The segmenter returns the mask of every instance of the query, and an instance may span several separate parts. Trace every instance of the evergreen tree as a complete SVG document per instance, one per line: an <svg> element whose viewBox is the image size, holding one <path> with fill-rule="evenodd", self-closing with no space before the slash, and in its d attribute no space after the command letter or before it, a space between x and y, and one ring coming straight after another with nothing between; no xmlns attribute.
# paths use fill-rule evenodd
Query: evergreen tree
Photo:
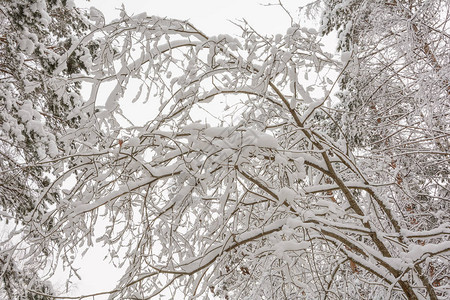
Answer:
<svg viewBox="0 0 450 300"><path fill-rule="evenodd" d="M40 163L55 157L61 150L60 136L70 128L77 128L80 123L80 116L75 113L82 103L79 84L68 81L70 76L87 70L81 49L67 60L67 65L62 72L55 73L55 69L61 56L68 50L73 42L81 38L90 27L90 23L79 9L75 8L72 1L60 0L1 0L0 5L0 186L0 219L3 224L8 224L12 219L21 228L27 220L27 215L34 211L38 220L58 198L57 191L48 194L45 198L38 200L39 195L50 183L52 166ZM28 287L48 294L49 291L39 279L36 262L25 263L18 267L10 245L10 240L0 241L0 253L1 291L6 299L45 299L27 292ZM43 256L42 260L51 253L47 247L34 250Z"/></svg>

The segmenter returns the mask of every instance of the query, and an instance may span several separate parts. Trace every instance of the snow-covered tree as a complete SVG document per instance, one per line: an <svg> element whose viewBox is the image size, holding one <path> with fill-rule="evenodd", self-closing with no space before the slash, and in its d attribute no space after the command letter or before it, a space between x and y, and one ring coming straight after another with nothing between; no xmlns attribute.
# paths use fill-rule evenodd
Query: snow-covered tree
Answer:
<svg viewBox="0 0 450 300"><path fill-rule="evenodd" d="M449 54L450 42L448 19L450 5L448 1L333 1L326 1L327 7L324 11L322 30L326 33L338 28L340 40L339 47L344 55L349 56L350 62L341 82L339 125L342 129L338 135L345 137L353 149L358 149L366 158L364 163L373 165L377 161L384 161L387 167L376 174L385 181L394 183L384 189L383 193L389 196L403 215L404 226L412 230L430 230L448 223L448 219L450 183L450 171L448 161L450 144L449 140L450 132L450 58ZM444 268L440 273L435 273L435 264L444 265L449 262L439 260L426 266L433 285L439 286L446 280L449 270ZM419 238L416 243L426 243Z"/></svg>
<svg viewBox="0 0 450 300"><path fill-rule="evenodd" d="M128 16L123 10L119 19L105 25L99 13L93 9L91 16L96 23L91 33L75 41L59 56L50 77L60 79L65 84L83 84L90 87L90 96L73 110L80 119L74 128L66 124L58 138L59 150L41 158L39 164L51 172L51 182L43 189L21 231L29 257L45 266L45 261L39 260L39 250L51 251L68 266L72 266L76 255L89 247L102 246L109 249L111 262L122 268L124 275L110 295L118 299L146 299L159 296L210 297L231 299L447 299L449 240L450 227L445 223L448 195L441 192L448 188L441 174L419 169L430 167L425 159L410 161L398 139L420 152L432 151L436 140L443 144L444 136L425 144L413 139L414 121L421 110L407 110L409 105L431 110L421 102L434 100L449 104L447 94L423 87L418 101L412 95L428 77L420 73L430 67L424 60L406 55L392 60L405 64L405 68L381 67L387 51L390 59L400 53L401 46L386 51L382 43L367 44L362 40L381 37L382 31L358 33L358 45L348 28L363 26L351 20L360 16L375 20L371 28L382 27L381 11L388 20L401 20L380 2L373 18L369 9L353 1L325 3L323 32L330 32L333 26L328 24L343 8L347 16L338 24L352 36L342 33L342 56L325 51L318 32L295 23L283 34L263 36L243 22L241 37L225 35L207 36L188 22L145 15ZM373 93L383 106L372 109L382 120L374 125L356 111L366 93ZM418 215L418 208L406 206L416 196L421 184L426 186L420 191L445 206L429 208L426 216ZM133 104L146 105L147 123L136 126L124 107ZM374 147L378 135L390 139L390 129L407 127L405 134L396 132L392 146ZM72 55L80 56L85 72L69 72ZM384 116L380 111L408 96L400 113L395 105L392 115ZM373 75L378 83L389 78L382 93L376 89ZM393 39L404 33L400 25L394 25ZM410 180L403 172L410 169L416 171ZM439 166L448 170L448 163L440 157ZM428 128L422 116L419 133ZM373 50L372 58L359 57ZM362 128L377 131L368 135ZM430 134L434 134L435 125L430 124ZM356 70L357 61L364 65ZM370 45L382 48L376 52ZM445 92L436 78L435 83ZM364 79L368 87L362 89Z"/></svg>
<svg viewBox="0 0 450 300"><path fill-rule="evenodd" d="M13 260L12 261L10 256L6 255L0 258L0 265L2 272L0 287L0 296L3 299L16 299L39 300L49 300L53 294L52 286L50 281L42 281L33 272L34 270L17 266L17 262ZM33 292L26 290L28 289L32 290Z"/></svg>
<svg viewBox="0 0 450 300"><path fill-rule="evenodd" d="M89 29L90 24L80 11L74 7L72 1L60 0L8 0L0 2L0 183L0 218L2 226L12 221L17 224L21 223L29 212L34 212L35 222L46 212L57 196L56 192L50 193L38 203L37 200L43 188L50 184L51 166L39 162L56 156L60 151L61 144L59 139L67 129L77 127L80 123L80 118L74 111L83 104L79 94L80 84L67 81L67 76L87 69L82 60L82 48L72 55L64 71L58 74L54 73L59 57ZM48 293L48 289L35 288L39 285L46 286L42 282L36 281L35 267L31 265L16 264L13 254L15 249L8 238L0 241L0 296L10 299L42 299L37 296L26 292L26 286ZM43 256L49 255L51 250L47 249L42 252Z"/></svg>
<svg viewBox="0 0 450 300"><path fill-rule="evenodd" d="M0 44L1 61L0 68L0 119L1 123L0 166L0 205L5 213L19 220L36 206L34 202L37 193L51 182L45 174L46 166L39 165L39 161L58 154L58 137L67 127L76 127L79 121L72 111L82 103L79 93L79 84L67 82L63 77L86 68L80 58L80 52L72 55L62 77L54 72L59 56L63 53L87 30L89 25L79 11L66 1L23 0L25 1L1 1L0 6L1 37Z"/></svg>

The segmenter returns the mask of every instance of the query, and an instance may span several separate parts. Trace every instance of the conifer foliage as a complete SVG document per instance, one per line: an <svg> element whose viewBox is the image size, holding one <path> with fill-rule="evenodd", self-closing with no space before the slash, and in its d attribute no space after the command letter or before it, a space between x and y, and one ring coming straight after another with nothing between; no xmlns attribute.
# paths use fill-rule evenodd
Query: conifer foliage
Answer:
<svg viewBox="0 0 450 300"><path fill-rule="evenodd" d="M0 184L0 219L3 225L8 225L12 219L15 224L20 226L28 214L35 211L35 222L45 213L58 197L58 192L52 192L38 202L39 196L44 188L50 184L52 165L40 163L59 154L63 145L59 140L66 130L77 127L80 123L80 117L71 113L83 104L79 94L80 84L66 80L70 75L87 68L81 59L81 52L71 56L67 68L59 74L54 73L60 56L89 29L89 22L70 1L48 0L8 0L0 2ZM41 282L36 275L36 261L31 260L26 266L16 263L13 257L14 249L9 239L0 244L1 297L8 299L45 299L27 291L27 287L47 293L51 291L47 283ZM48 256L51 250L44 247L39 255ZM8 236L8 232L1 232Z"/></svg>

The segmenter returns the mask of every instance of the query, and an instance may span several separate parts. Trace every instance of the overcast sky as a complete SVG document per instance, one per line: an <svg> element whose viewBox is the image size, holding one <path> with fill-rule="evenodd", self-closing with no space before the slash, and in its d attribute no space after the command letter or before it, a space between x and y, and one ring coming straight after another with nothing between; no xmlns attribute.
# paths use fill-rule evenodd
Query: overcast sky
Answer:
<svg viewBox="0 0 450 300"><path fill-rule="evenodd" d="M253 26L261 33L268 34L284 33L290 24L290 19L284 10L279 6L267 6L267 4L277 4L279 0L229 0L225 1L203 0L130 0L93 0L89 1L85 0L76 0L77 5L81 7L89 7L94 6L104 13L107 20L111 20L117 17L123 1L126 11L130 14L137 14L145 11L149 15L155 15L159 16L185 20L189 20L198 28L208 34L215 35L220 33L239 34L239 29L228 20L232 21L244 19ZM310 0L283 0L282 2L286 9L291 12L293 18L298 20L298 7L312 1Z"/></svg>

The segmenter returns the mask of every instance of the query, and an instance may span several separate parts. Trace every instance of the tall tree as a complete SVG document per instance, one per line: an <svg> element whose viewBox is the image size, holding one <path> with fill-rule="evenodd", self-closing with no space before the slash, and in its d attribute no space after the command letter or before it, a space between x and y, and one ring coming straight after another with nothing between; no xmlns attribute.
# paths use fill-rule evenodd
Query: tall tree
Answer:
<svg viewBox="0 0 450 300"><path fill-rule="evenodd" d="M325 1L322 30L326 33L338 28L340 37L339 48L345 53L351 53L350 65L340 83L342 87L340 113L342 132L353 148L363 152L372 166L378 162L384 164L383 172L377 172L384 182L391 182L384 192L403 215L406 228L413 230L430 230L448 223L450 184L450 171L448 163L450 143L450 80L449 57L450 40L448 20L450 5L449 1ZM438 260L427 264L422 272L432 274L431 281L436 287L440 285L450 270L442 267L448 262ZM427 240L417 239L415 243L424 244ZM435 265L441 266L441 272L435 272Z"/></svg>
<svg viewBox="0 0 450 300"><path fill-rule="evenodd" d="M146 299L164 294L231 299L386 299L446 299L446 272L450 243L446 238L450 230L440 214L424 226L412 226L412 219L405 205L414 189L400 184L386 168L400 168L400 162L393 162L387 148L377 154L378 147L368 147L365 133L355 134L346 120L355 113L350 103L360 98L348 87L359 86L348 77L355 69L355 53L343 53L341 60L323 50L317 31L292 24L285 34L263 37L244 22L241 37L207 36L188 22L145 15L129 16L122 11L121 18L105 26L99 21L93 31L77 41L59 58L52 74L60 74L67 69L69 59L95 40L97 47L91 56L86 50L88 74L72 74L68 82L85 82L91 84L91 93L79 109L84 118L75 130L68 130L60 136L61 151L39 163L51 170L54 178L41 194L36 206L26 219L30 257L36 249L58 249L58 257L71 267L77 253L98 243L109 249L111 261L124 269L124 275L110 295L119 299ZM142 126L132 125L121 109L135 100L148 103L148 122ZM40 214L46 198L53 193L57 196L45 215ZM373 66L386 78L392 75L389 68L378 68L376 58ZM356 18L362 8L354 9L351 4L347 15ZM339 84L342 89L341 101L332 95ZM429 179L442 185L440 176L427 173ZM350 43L344 49L354 51L355 45ZM401 81L388 87L394 92ZM398 139L412 138L398 133ZM332 19L334 9L325 15ZM444 204L449 196L440 195ZM368 129L370 124L357 121ZM378 124L378 134L385 134ZM106 227L95 226L106 221ZM424 144L415 142L416 149Z"/></svg>
<svg viewBox="0 0 450 300"><path fill-rule="evenodd" d="M39 163L56 156L63 146L59 139L68 129L77 127L81 122L80 115L75 111L83 104L79 94L80 84L67 81L68 76L86 69L85 62L82 58L84 49L77 49L78 53L71 55L64 72L54 73L59 57L90 28L90 24L80 11L74 7L72 1L61 0L18 0L16 1L0 1L0 188L0 219L3 225L8 224L12 219L16 225L26 220L29 213L34 212L34 221L38 221L58 197L57 191L50 193L38 203L37 199L44 188L50 184L52 165ZM13 255L15 248L11 246L11 241L8 239L0 241L0 256L1 292L10 299L42 299L33 294L29 294L26 290L28 284L44 292L49 290L35 287L46 284L36 281L36 267L32 261L30 265L17 264ZM43 247L38 255L48 256L52 250Z"/></svg>
<svg viewBox="0 0 450 300"><path fill-rule="evenodd" d="M86 19L70 4L65 1L23 0L25 1L2 1L0 5L2 30L0 45L1 58L0 81L0 100L1 142L0 146L1 164L0 204L5 213L20 220L34 208L36 193L49 184L49 178L44 174L45 166L39 166L39 161L56 156L59 151L58 138L67 128L76 127L79 121L73 111L81 106L82 101L79 95L79 84L69 83L63 78L85 67L79 53L71 56L66 68L62 74L54 74L58 59L89 27Z"/></svg>

